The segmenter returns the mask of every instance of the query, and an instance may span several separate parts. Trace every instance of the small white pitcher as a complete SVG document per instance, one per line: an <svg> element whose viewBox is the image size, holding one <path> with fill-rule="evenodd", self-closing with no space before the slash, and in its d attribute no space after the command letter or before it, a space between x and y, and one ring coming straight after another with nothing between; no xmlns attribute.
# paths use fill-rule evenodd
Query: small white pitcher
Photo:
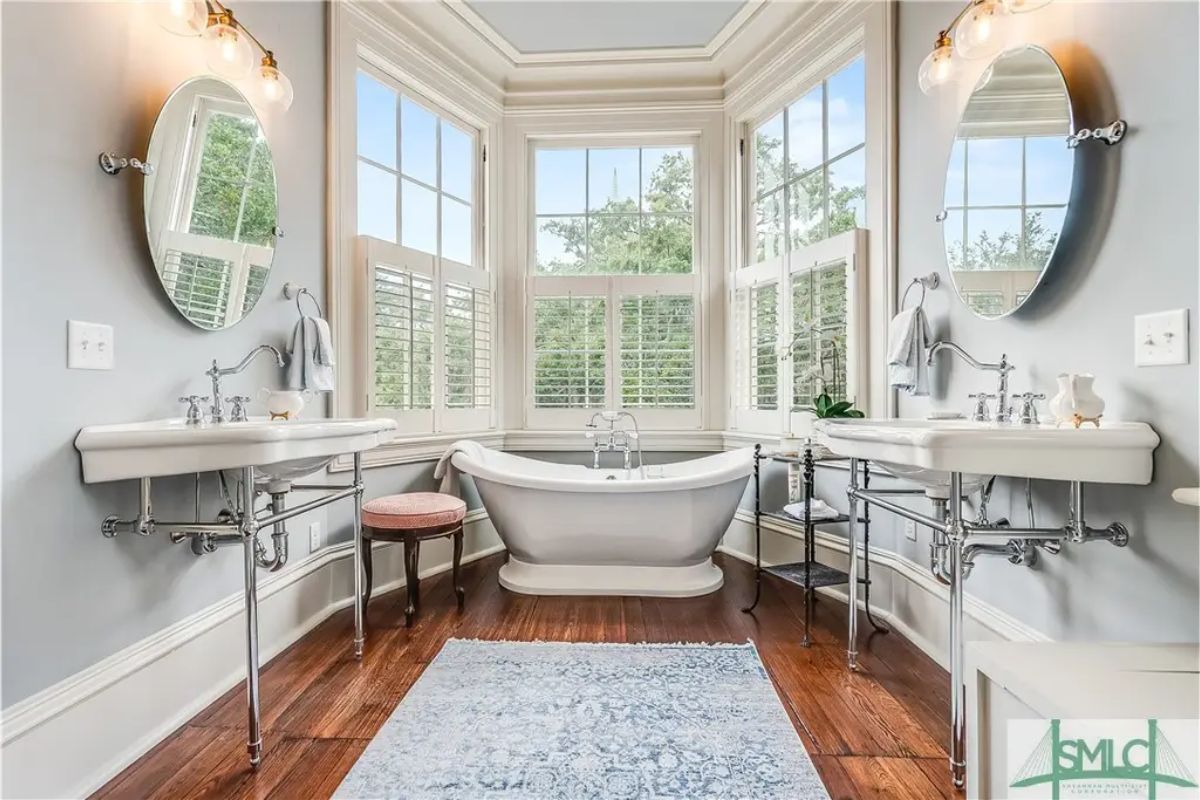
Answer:
<svg viewBox="0 0 1200 800"><path fill-rule="evenodd" d="M1057 376L1059 391L1051 401L1049 407L1056 420L1056 426L1066 422L1072 423L1075 428L1079 428L1084 422L1090 422L1098 428L1105 405L1104 400L1096 394L1093 388L1094 376L1090 374L1064 374Z"/></svg>
<svg viewBox="0 0 1200 800"><path fill-rule="evenodd" d="M266 407L271 420L281 419L286 420L298 418L301 411L313 393L309 390L273 390L265 388L260 390L260 394L265 400Z"/></svg>

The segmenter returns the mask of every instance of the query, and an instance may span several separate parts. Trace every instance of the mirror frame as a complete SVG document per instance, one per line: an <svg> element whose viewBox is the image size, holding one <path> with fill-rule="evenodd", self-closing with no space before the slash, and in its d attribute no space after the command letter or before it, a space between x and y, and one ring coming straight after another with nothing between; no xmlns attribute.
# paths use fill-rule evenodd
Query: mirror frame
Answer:
<svg viewBox="0 0 1200 800"><path fill-rule="evenodd" d="M279 222L279 197L278 174L273 149L258 111L245 93L229 80L213 74L198 74L183 80L168 93L157 113L147 141L146 152L149 159L154 138L173 100L182 92L195 83L214 81L222 84L242 101L251 113L267 145L267 150L271 157L272 189L275 199L275 217L272 235L275 243L272 247L272 255L267 277L268 282L276 260L278 239L282 237ZM218 328L208 327L197 322L187 315L167 289L155 257L147 198L148 181L143 183L143 189L141 193L143 224L146 236L146 241L154 276L167 299L180 316L190 324L202 331L213 333L231 329L244 320L262 299L266 286L253 305L235 321ZM161 174L162 164L154 163L155 179Z"/></svg>
<svg viewBox="0 0 1200 800"><path fill-rule="evenodd" d="M945 221L948 213L946 207L945 177L949 174L955 143L959 141L958 131L967 108L983 82L984 75L988 78L998 60L1019 51L1034 50L1040 52L1053 67L1062 85L1067 107L1068 131L1063 135L1064 143L1077 131L1076 112L1068 81L1060 64L1047 49L1039 45L1024 43L1009 47L994 56L983 70L959 112L943 175L942 209L937 219L942 231L941 239L947 271L957 299L976 317L985 321L994 321L1007 318L1025 306L1046 280L1046 276L1059 256L1063 236L1071 224L1074 205L1073 198L1080 175L1078 148L1067 148L1071 154L1071 181L1064 213L1063 221L1051 251L1024 300L1000 314L989 316L982 314L970 305L963 296L950 265L945 243Z"/></svg>

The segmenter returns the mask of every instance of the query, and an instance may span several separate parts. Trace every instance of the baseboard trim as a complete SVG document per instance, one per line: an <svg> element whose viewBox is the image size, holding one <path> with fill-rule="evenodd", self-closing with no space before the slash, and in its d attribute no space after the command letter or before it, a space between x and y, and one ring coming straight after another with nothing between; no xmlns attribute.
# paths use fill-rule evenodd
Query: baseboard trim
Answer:
<svg viewBox="0 0 1200 800"><path fill-rule="evenodd" d="M38 797L81 797L93 792L191 718L243 680L242 596L239 591L9 708L0 715L0 742L3 748L3 796ZM351 543L330 546L278 574L261 574L259 583L260 649L265 664L336 612L352 604ZM881 591L873 593L872 611L937 662L946 666L945 635L948 592L923 566L888 550L871 547L871 563ZM965 605L970 637L1022 641L1050 641L1045 635L992 606L968 595ZM504 550L484 509L468 513L466 563ZM376 592L382 593L404 586L402 561L392 543L375 543ZM718 551L752 564L754 556L729 541L737 536L752 544L754 515L739 509ZM761 526L767 547L797 546L804 540L800 527L765 518ZM814 540L825 561L836 564L849 558L846 539L820 530ZM420 571L423 578L449 570L448 555ZM833 587L818 590L832 598L847 603L846 590ZM915 613L916 606L942 613ZM441 553L431 546L423 553Z"/></svg>
<svg viewBox="0 0 1200 800"><path fill-rule="evenodd" d="M873 592L871 611L945 668L948 664L945 642L947 634L950 592L923 566L890 550L870 547L871 570L884 570L887 580L881 580L878 572L873 572L873 588L886 587L888 592ZM1051 641L1049 637L997 608L968 594L964 604L969 638L983 638L1010 641ZM740 508L718 551L753 564L754 554L731 545L728 540L731 533L748 534L752 542L754 513ZM848 561L849 547L846 538L818 529L814 537L814 545L835 561ZM783 537L800 545L803 541L802 528L771 518L764 518L760 524L764 535ZM849 601L846 589L839 587L825 587L818 591L843 603ZM930 614L906 613L906 609L922 603L936 608L942 613ZM907 602L897 603L901 595ZM769 566L774 562L764 560L764 565ZM857 605L865 606L860 598Z"/></svg>
<svg viewBox="0 0 1200 800"><path fill-rule="evenodd" d="M3 796L38 797L81 797L93 792L193 716L244 680L243 597L239 591L5 710L0 718L3 753ZM258 586L261 660L265 664L333 614L352 603L352 544L348 542L327 547L278 574L261 573ZM462 560L470 562L504 550L485 512L477 509L465 519L467 546ZM375 543L376 593L382 594L405 585L401 558L394 555L395 543ZM422 578L450 570L448 555L420 571ZM440 555L440 549L425 547L423 553Z"/></svg>

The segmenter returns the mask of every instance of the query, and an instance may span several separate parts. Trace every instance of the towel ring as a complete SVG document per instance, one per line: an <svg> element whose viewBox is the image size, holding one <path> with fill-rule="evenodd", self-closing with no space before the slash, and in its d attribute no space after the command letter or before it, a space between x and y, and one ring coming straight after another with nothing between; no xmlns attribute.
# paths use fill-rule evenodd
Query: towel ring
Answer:
<svg viewBox="0 0 1200 800"><path fill-rule="evenodd" d="M928 289L937 289L940 283L940 275L936 272L931 272L930 275L914 278L907 286L900 304L900 309L903 310L909 293L914 286L921 285L921 296L917 307L923 307L926 297L926 293Z"/></svg>
<svg viewBox="0 0 1200 800"><path fill-rule="evenodd" d="M291 282L284 284L283 291L286 298L295 298L297 309L299 313L302 317L307 316L304 311L301 305L301 300L302 296L307 295L311 300L317 311L317 316L323 319L324 315L318 299L311 293L307 287L303 287Z"/></svg>

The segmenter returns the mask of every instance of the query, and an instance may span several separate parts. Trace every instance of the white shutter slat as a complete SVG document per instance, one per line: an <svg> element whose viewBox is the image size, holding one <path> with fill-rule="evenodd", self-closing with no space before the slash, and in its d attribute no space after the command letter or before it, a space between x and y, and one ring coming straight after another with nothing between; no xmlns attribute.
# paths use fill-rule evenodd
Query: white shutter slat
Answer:
<svg viewBox="0 0 1200 800"><path fill-rule="evenodd" d="M695 301L691 295L651 296L627 296L622 298L620 336L622 403L627 408L655 408L668 409L693 408L696 402L695 379Z"/></svg>
<svg viewBox="0 0 1200 800"><path fill-rule="evenodd" d="M374 395L376 407L406 411L432 408L432 384L434 325L433 282L429 276L414 272L376 264L372 270L373 282Z"/></svg>
<svg viewBox="0 0 1200 800"><path fill-rule="evenodd" d="M569 297L537 297L534 302L534 406L540 408L601 408L605 405L606 389L606 300L602 297Z"/></svg>
<svg viewBox="0 0 1200 800"><path fill-rule="evenodd" d="M443 314L445 402L447 408L486 408L490 406L492 394L491 354L492 328L490 291L452 283L446 283L443 298Z"/></svg>

